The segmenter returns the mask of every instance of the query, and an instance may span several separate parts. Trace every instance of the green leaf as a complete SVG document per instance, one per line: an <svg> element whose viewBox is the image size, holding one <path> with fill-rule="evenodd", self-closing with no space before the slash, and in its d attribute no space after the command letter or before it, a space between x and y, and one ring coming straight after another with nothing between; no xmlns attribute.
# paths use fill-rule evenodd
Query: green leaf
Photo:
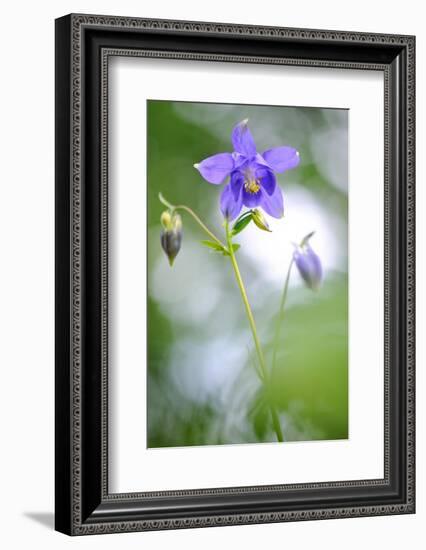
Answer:
<svg viewBox="0 0 426 550"><path fill-rule="evenodd" d="M201 244L213 250L213 251L222 253L225 257L230 255L228 251L221 245L213 241L205 240L201 240ZM236 244L232 244L233 252L235 252L240 248L240 244L234 243Z"/></svg>
<svg viewBox="0 0 426 550"><path fill-rule="evenodd" d="M252 219L252 215L251 210L250 212L243 214L236 222L233 227L233 228L231 233L233 237L245 229L245 227L249 224Z"/></svg>
<svg viewBox="0 0 426 550"><path fill-rule="evenodd" d="M232 248L234 253L240 248L240 244L234 243L236 244L232 244ZM223 252L224 257L225 256L230 256L229 252L225 250Z"/></svg>
<svg viewBox="0 0 426 550"><path fill-rule="evenodd" d="M219 252L224 253L225 251L224 247L217 243L213 241L206 240L202 240L201 243L202 244L207 247L215 251Z"/></svg>

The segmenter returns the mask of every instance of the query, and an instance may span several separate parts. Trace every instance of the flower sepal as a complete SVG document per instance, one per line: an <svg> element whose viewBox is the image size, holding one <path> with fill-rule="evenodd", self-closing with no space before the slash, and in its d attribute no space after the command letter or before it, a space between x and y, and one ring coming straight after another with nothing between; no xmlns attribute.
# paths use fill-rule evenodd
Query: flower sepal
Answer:
<svg viewBox="0 0 426 550"><path fill-rule="evenodd" d="M233 227L231 231L231 236L235 236L244 230L252 220L252 212L251 210L249 211L244 213L238 218Z"/></svg>
<svg viewBox="0 0 426 550"><path fill-rule="evenodd" d="M255 209L253 210L252 211L252 217L253 221L258 228L264 231L271 232L272 232L267 221L265 217L259 209Z"/></svg>
<svg viewBox="0 0 426 550"><path fill-rule="evenodd" d="M235 223L231 231L231 236L235 236L244 230L248 225L252 220L256 226L263 231L272 232L266 219L262 212L258 209L252 209L242 214Z"/></svg>
<svg viewBox="0 0 426 550"><path fill-rule="evenodd" d="M309 241L313 236L315 233L315 231L312 231L304 237L300 243L299 247L304 247Z"/></svg>

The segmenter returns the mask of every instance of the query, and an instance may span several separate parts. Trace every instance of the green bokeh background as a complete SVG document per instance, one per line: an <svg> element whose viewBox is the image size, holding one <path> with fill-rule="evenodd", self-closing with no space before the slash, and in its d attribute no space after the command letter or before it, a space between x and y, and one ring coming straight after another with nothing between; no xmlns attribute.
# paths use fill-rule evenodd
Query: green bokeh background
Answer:
<svg viewBox="0 0 426 550"><path fill-rule="evenodd" d="M347 237L348 193L347 153L348 111L329 109L209 104L149 100L147 105L148 133L148 447L252 443L275 441L267 405L269 399L277 408L286 441L347 439L348 435L348 292ZM286 214L283 220L271 220L272 235L250 226L235 241L241 244L237 257L257 323L267 362L271 362L273 337L280 295L291 253L291 227L298 226L298 241L312 230L317 230L311 244L322 256L325 273L323 285L317 293L304 287L298 272L293 268L283 328L271 390L266 394L257 378L253 364L255 357L250 330L229 260L199 244L206 236L190 217L182 212L184 236L182 249L171 269L160 245L160 216L164 208L157 198L160 190L171 203L189 205L219 237L223 237L222 221L218 206L221 188L204 182L192 165L217 152L231 151L230 133L234 125L247 117L259 151L285 144L298 148L301 159L300 167L277 177L284 194Z"/></svg>

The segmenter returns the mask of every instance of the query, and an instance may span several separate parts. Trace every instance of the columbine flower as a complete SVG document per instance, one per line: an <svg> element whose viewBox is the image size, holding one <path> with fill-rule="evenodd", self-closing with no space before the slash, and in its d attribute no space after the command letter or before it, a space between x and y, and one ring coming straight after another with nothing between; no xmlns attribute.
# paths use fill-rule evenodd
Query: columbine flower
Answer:
<svg viewBox="0 0 426 550"><path fill-rule="evenodd" d="M313 236L313 232L303 239L300 245L295 245L295 249L293 256L296 265L301 276L308 287L312 290L317 290L321 283L323 274L321 262L319 256L314 252L309 243L309 239Z"/></svg>
<svg viewBox="0 0 426 550"><path fill-rule="evenodd" d="M168 257L170 266L172 266L175 258L180 250L182 241L182 224L181 217L176 212L171 215L168 211L164 211L161 216L161 222L164 228L161 234L161 244L164 251Z"/></svg>
<svg viewBox="0 0 426 550"><path fill-rule="evenodd" d="M214 184L222 184L229 175L230 181L221 193L220 206L223 214L229 221L238 216L243 206L250 208L261 207L270 215L276 218L283 217L283 199L282 192L276 181L274 172L280 173L293 168L299 164L299 154L293 147L283 146L270 149L261 154L257 152L255 143L247 124L248 118L234 127L231 137L234 149L234 153L220 153L207 158L194 166L207 182Z"/></svg>

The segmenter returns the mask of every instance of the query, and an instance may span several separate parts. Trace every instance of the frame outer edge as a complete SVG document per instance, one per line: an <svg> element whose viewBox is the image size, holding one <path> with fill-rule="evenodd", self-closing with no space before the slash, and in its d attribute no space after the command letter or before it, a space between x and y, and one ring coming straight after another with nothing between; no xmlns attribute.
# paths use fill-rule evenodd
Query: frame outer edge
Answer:
<svg viewBox="0 0 426 550"><path fill-rule="evenodd" d="M70 274L70 240L71 236L70 217L70 122L71 116L70 107L71 85L70 73L71 69L71 18L67 16L55 21L55 192L55 343L55 529L64 533L71 534L71 504L72 500L71 485L71 450L70 439L71 435L70 378L71 371L70 346L71 329L70 324L70 301L71 297Z"/></svg>
<svg viewBox="0 0 426 550"><path fill-rule="evenodd" d="M415 39L411 36L299 29L286 29L275 27L260 27L211 23L143 19L71 14L68 18L71 28L70 38L71 42L71 150L72 156L71 203L71 285L72 291L71 310L71 346L72 370L70 376L72 401L71 406L70 430L72 459L70 496L72 501L70 534L86 534L223 525L318 519L337 517L354 517L400 513L412 513L414 509L414 452L408 456L407 474L413 476L407 486L407 502L401 505L356 507L295 512L259 513L173 520L156 520L93 524L88 525L82 524L81 511L80 463L81 459L80 431L81 353L81 218L82 208L80 163L82 154L81 141L81 43L83 26L118 27L127 30L135 29L164 30L182 32L202 33L270 38L288 38L298 40L317 40L341 43L373 43L399 46L408 50L407 70L408 74L407 94L408 124L407 151L408 155L407 194L408 203L414 209L414 56ZM408 322L406 327L408 340L407 355L407 386L410 393L407 421L412 423L412 429L408 429L408 447L414 451L414 255L407 265L407 308ZM407 218L407 254L414 254L414 211Z"/></svg>

